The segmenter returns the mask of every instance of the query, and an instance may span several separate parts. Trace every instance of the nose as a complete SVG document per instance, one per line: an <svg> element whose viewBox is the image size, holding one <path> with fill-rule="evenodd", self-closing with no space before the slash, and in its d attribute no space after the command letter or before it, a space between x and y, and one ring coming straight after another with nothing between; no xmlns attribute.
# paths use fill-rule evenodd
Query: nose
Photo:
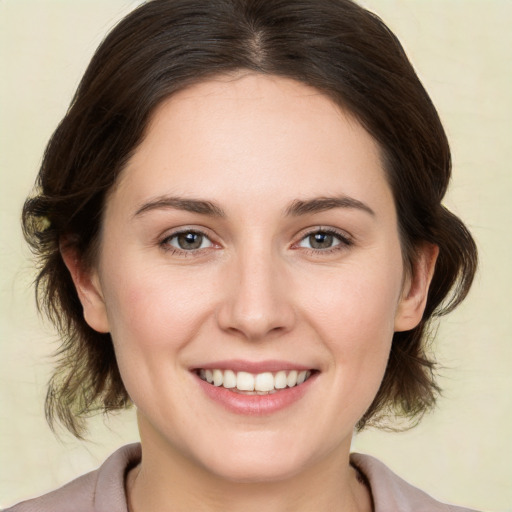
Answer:
<svg viewBox="0 0 512 512"><path fill-rule="evenodd" d="M235 262L231 261L226 273L227 285L217 312L217 321L221 329L249 340L260 340L288 332L294 327L296 316L290 296L290 285L286 270L279 263L279 258L269 253L247 251L237 257Z"/></svg>

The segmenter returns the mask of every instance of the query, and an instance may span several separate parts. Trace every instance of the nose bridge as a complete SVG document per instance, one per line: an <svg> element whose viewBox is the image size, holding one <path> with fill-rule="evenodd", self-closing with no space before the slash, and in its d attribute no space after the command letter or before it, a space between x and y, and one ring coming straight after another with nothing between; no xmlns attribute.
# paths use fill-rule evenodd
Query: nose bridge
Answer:
<svg viewBox="0 0 512 512"><path fill-rule="evenodd" d="M271 333L284 332L290 329L294 320L293 307L287 296L285 275L281 260L269 244L256 243L248 244L239 250L228 271L230 282L229 291L220 307L219 316L219 322L222 328L242 335L248 339L260 339Z"/></svg>

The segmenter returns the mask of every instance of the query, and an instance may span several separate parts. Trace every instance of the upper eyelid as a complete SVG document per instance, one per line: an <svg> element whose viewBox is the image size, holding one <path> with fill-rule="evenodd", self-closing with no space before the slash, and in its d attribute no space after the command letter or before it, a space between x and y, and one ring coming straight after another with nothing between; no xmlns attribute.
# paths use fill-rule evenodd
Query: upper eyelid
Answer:
<svg viewBox="0 0 512 512"><path fill-rule="evenodd" d="M175 228L164 231L158 238L165 240L179 235L185 233L193 233L200 234L206 237L211 240L212 237L211 230L205 228L203 227L187 226L185 227Z"/></svg>
<svg viewBox="0 0 512 512"><path fill-rule="evenodd" d="M354 238L348 231L330 226L321 226L312 226L308 228L304 228L295 235L294 240L290 245L295 246L307 237L320 232L331 234L340 238L345 243L354 243ZM159 243L162 243L184 233L196 233L206 237L213 245L222 245L216 238L215 234L208 228L196 226L187 226L183 227L175 228L165 232L160 236L158 237Z"/></svg>
<svg viewBox="0 0 512 512"><path fill-rule="evenodd" d="M326 256L330 254L336 254L341 251L346 250L354 245L354 237L344 230L332 227L322 226L321 227L317 226L306 230L301 231L290 246L290 249L295 251L299 250L314 256ZM324 249L320 249L305 247L300 245L303 240L312 235L319 232L333 235L337 237L340 243Z"/></svg>
<svg viewBox="0 0 512 512"><path fill-rule="evenodd" d="M298 233L297 240L300 241L309 236L316 233L325 233L332 234L338 236L342 239L349 241L353 241L354 237L350 233L346 231L341 229L328 226L317 226L315 227L307 228Z"/></svg>
<svg viewBox="0 0 512 512"><path fill-rule="evenodd" d="M211 241L211 236L210 236L206 233L204 231L193 229L184 229L186 230L182 230L174 231L170 233L163 236L163 240L166 240L174 238L177 236L184 234L190 233L197 234L203 236Z"/></svg>
<svg viewBox="0 0 512 512"><path fill-rule="evenodd" d="M192 227L187 227L183 228L177 228L165 231L162 235L158 236L156 240L157 244L162 247L166 245L172 245L168 242L181 234L190 233L200 234L206 238L211 242L212 246L220 246L221 244L215 240L215 237L210 234L210 230L204 228ZM179 248L173 247L174 251L181 251L190 253L200 251L207 249L208 248L196 249L187 251Z"/></svg>

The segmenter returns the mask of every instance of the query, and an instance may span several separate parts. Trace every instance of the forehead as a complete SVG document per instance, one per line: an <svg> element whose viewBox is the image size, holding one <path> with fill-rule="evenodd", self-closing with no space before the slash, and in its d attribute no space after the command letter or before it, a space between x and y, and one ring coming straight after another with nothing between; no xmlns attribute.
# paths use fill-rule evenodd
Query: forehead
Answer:
<svg viewBox="0 0 512 512"><path fill-rule="evenodd" d="M266 200L271 192L274 200L288 201L303 196L338 194L373 196L390 194L382 164L378 145L356 120L325 95L310 86L286 78L249 73L238 77L219 77L187 88L171 96L156 109L146 131L145 138L124 169L116 193L128 194L130 202L141 202L149 195L163 194L203 196L216 200L226 201L237 197L244 205Z"/></svg>

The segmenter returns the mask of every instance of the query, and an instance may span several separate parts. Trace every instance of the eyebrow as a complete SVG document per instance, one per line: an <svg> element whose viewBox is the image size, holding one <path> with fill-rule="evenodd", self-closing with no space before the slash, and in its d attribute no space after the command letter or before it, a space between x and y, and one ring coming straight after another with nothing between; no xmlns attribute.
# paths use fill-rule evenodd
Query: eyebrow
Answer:
<svg viewBox="0 0 512 512"><path fill-rule="evenodd" d="M286 210L286 215L295 216L318 213L324 211L336 208L344 208L357 209L365 212L375 217L375 212L366 204L354 198L346 196L339 196L335 197L321 197L308 200L294 200Z"/></svg>
<svg viewBox="0 0 512 512"><path fill-rule="evenodd" d="M216 217L226 217L225 212L217 205L210 201L198 199L166 196L160 196L145 203L135 211L134 217L142 215L150 211L162 209L175 209ZM366 204L354 198L346 196L340 196L338 197L321 197L308 200L295 200L286 208L285 213L288 216L298 216L317 213L328 210L338 208L351 208L363 211L375 217L375 212Z"/></svg>
<svg viewBox="0 0 512 512"><path fill-rule="evenodd" d="M162 209L175 209L216 217L225 217L225 212L220 207L209 201L197 199L165 196L160 196L145 203L135 212L134 217L137 217L150 211Z"/></svg>

